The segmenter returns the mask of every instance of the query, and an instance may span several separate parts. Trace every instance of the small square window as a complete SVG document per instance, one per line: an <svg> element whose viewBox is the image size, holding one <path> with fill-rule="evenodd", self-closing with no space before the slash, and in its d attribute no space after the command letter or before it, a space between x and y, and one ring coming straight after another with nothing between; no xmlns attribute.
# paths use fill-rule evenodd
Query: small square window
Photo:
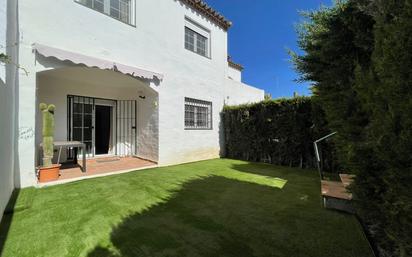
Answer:
<svg viewBox="0 0 412 257"><path fill-rule="evenodd" d="M186 49L199 54L205 57L210 57L210 33L209 31L190 21L190 20L186 19L185 34L185 47Z"/></svg>
<svg viewBox="0 0 412 257"><path fill-rule="evenodd" d="M135 5L135 0L74 0L77 2L95 10L110 16L123 22L133 25L134 13L133 9Z"/></svg>
<svg viewBox="0 0 412 257"><path fill-rule="evenodd" d="M185 129L207 129L212 130L212 103L206 101L189 98L185 98Z"/></svg>

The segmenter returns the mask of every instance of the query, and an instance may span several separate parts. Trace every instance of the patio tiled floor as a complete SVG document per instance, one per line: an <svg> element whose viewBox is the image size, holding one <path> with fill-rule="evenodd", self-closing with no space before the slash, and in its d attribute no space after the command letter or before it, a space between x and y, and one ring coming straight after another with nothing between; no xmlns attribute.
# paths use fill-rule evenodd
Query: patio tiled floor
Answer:
<svg viewBox="0 0 412 257"><path fill-rule="evenodd" d="M100 175L108 173L118 172L135 169L139 169L156 165L156 163L146 160L135 157L126 157L122 158L118 157L109 157L105 158L101 158L91 159L87 160L87 172L82 172L79 165L63 165L60 172L61 174L59 180L64 180L84 177L96 175ZM79 160L80 165L82 160Z"/></svg>

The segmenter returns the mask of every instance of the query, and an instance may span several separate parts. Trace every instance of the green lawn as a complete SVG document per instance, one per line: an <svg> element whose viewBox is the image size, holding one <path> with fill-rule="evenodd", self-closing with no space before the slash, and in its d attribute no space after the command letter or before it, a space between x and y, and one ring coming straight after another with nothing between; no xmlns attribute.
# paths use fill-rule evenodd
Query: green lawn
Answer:
<svg viewBox="0 0 412 257"><path fill-rule="evenodd" d="M3 257L54 257L67 256L112 257L118 256L129 257L201 257L251 257L255 256L310 257L365 257L372 256L367 243L355 218L349 215L323 209L319 193L319 179L316 171L295 169L224 159L218 159L196 163L145 170L40 189L22 190L16 206L29 203L30 208L18 211L5 217L0 234L0 247Z"/></svg>

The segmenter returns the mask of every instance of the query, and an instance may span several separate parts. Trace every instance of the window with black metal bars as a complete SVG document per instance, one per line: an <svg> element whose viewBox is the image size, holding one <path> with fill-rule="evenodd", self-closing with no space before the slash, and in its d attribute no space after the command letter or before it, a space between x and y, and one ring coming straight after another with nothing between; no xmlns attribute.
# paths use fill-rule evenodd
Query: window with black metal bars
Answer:
<svg viewBox="0 0 412 257"><path fill-rule="evenodd" d="M200 100L191 98L185 98L185 129L212 129L212 103L207 101Z"/></svg>
<svg viewBox="0 0 412 257"><path fill-rule="evenodd" d="M96 98L80 96L68 95L67 98L68 107L67 112L67 121L68 141L80 141L86 145L86 154L89 156L94 156L93 146L93 112L95 105ZM137 104L136 100L121 100L99 99L104 100L112 101L115 103L116 115L116 123L114 127L116 135L115 140L115 155L128 156L136 154L137 132L136 130L137 126ZM73 159L75 154L72 148L68 152L68 158Z"/></svg>

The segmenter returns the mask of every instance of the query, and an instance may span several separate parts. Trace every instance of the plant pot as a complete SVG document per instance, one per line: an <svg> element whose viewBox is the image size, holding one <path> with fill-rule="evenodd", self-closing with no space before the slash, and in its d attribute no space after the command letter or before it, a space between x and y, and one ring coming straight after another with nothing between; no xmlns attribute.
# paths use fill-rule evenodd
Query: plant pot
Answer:
<svg viewBox="0 0 412 257"><path fill-rule="evenodd" d="M60 169L61 165L59 164L54 164L54 165L47 167L40 167L38 168L39 172L38 177L39 182L41 183L53 181L59 180L58 179L60 175Z"/></svg>

